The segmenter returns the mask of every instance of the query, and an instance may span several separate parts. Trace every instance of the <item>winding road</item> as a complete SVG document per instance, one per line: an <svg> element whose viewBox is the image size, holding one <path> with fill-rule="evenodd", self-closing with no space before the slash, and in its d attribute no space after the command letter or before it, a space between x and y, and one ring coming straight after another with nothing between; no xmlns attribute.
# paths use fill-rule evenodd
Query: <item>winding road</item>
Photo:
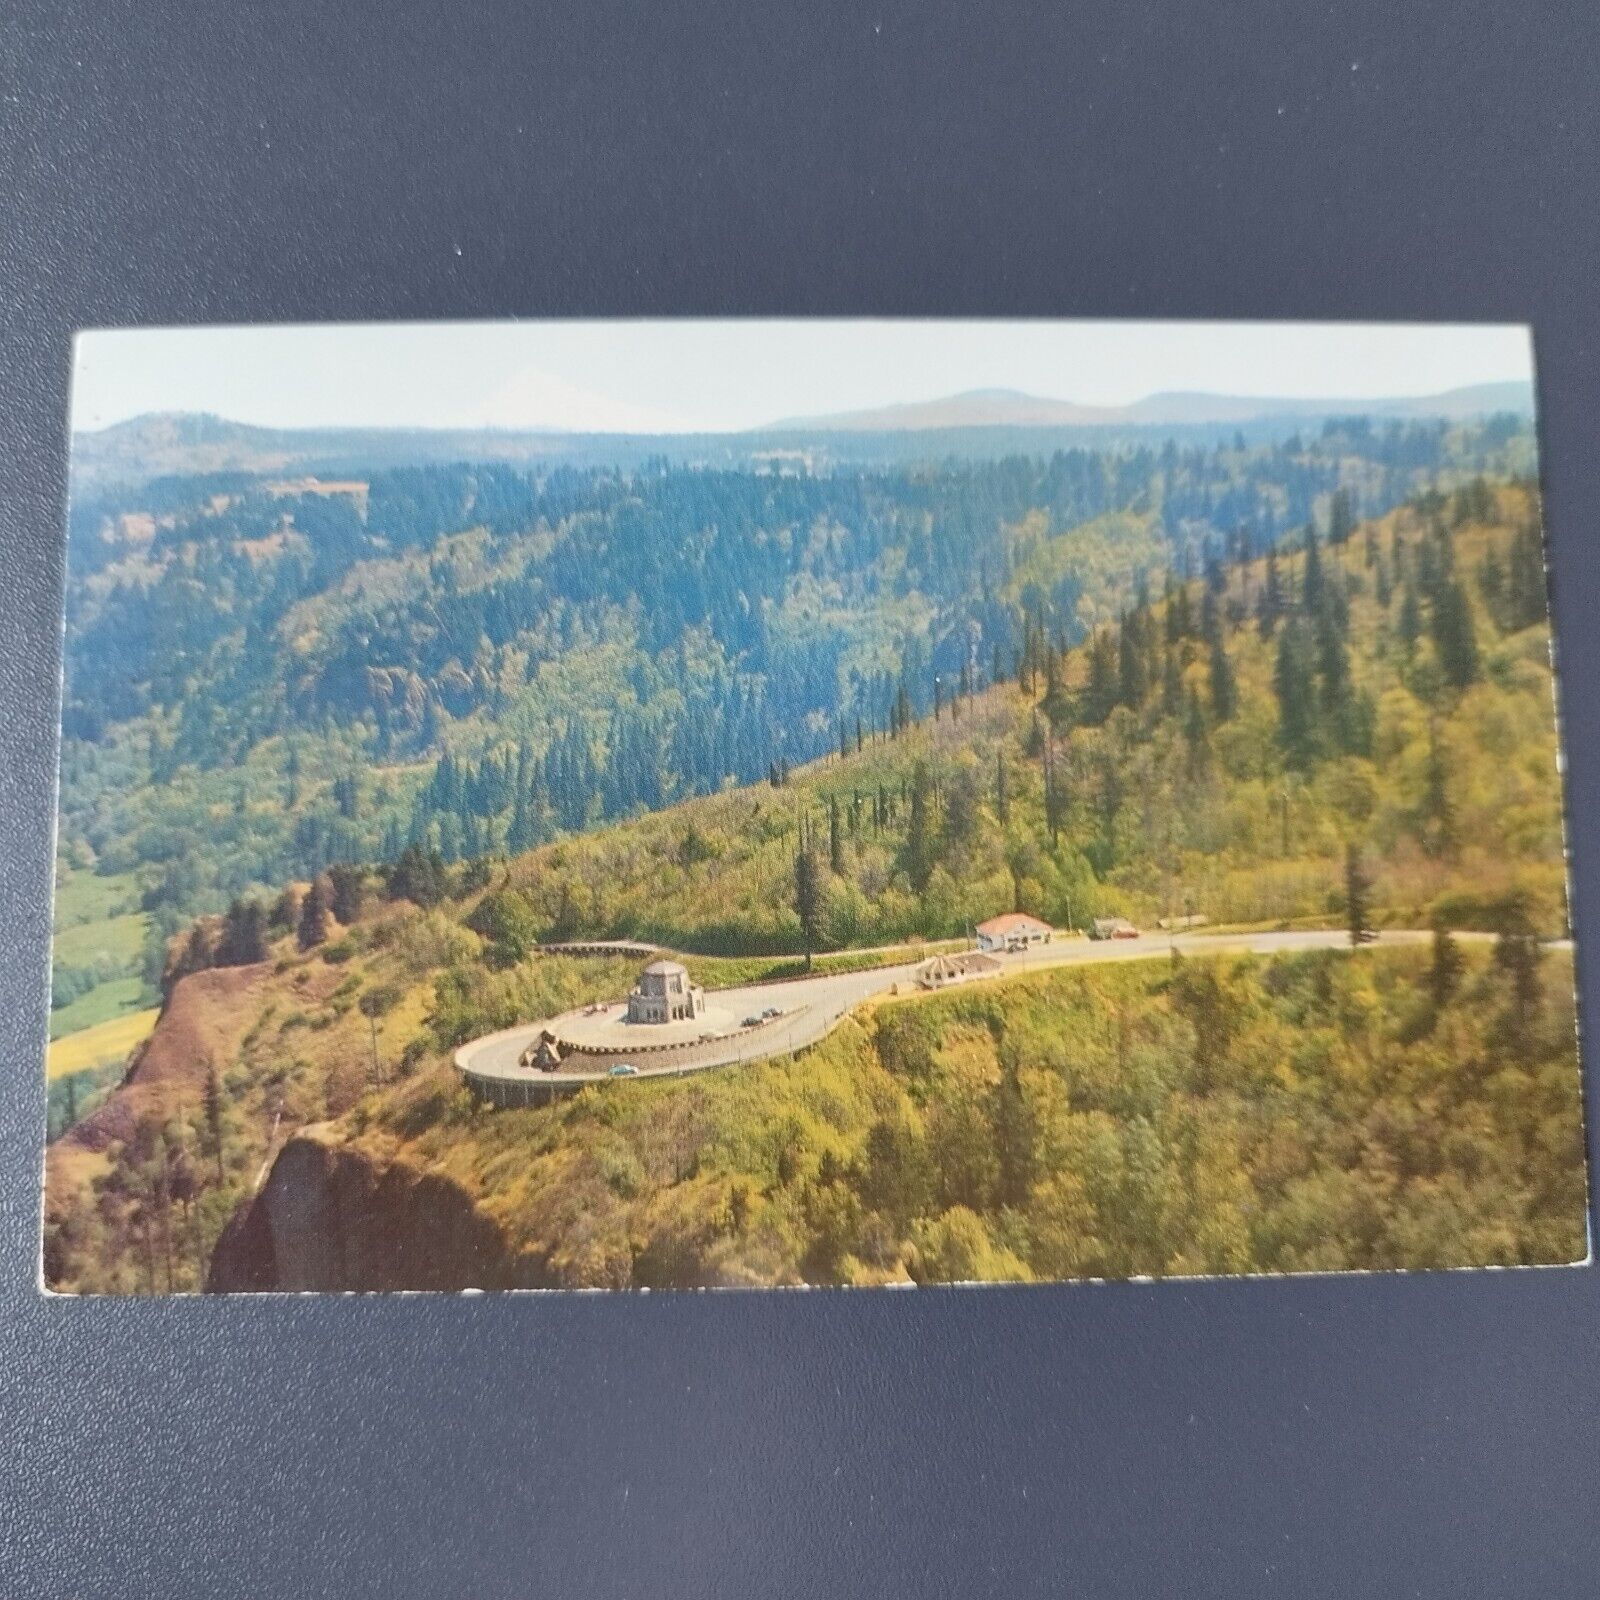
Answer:
<svg viewBox="0 0 1600 1600"><path fill-rule="evenodd" d="M635 1064L638 1078L681 1076L790 1053L822 1039L845 1015L867 999L913 982L917 960L864 970L724 989L707 997L739 1016L758 1015L770 1007L784 1014L768 1026L693 1045L654 1065L646 1051L648 1028L641 1027L641 1050ZM1067 938L1023 952L997 957L1001 970L980 984L1042 969L1154 958L1176 951L1195 956L1250 952L1260 955L1348 947L1348 933L1342 928L1285 932L1142 934L1135 938L1101 941ZM546 1019L480 1038L461 1047L453 1058L462 1078L480 1097L502 1105L538 1104L608 1078L604 1067L548 1071L521 1065L521 1057L553 1019ZM1422 930L1389 930L1374 942L1389 947L1426 942L1433 935ZM1465 931L1455 936L1466 941L1489 940L1493 935Z"/></svg>

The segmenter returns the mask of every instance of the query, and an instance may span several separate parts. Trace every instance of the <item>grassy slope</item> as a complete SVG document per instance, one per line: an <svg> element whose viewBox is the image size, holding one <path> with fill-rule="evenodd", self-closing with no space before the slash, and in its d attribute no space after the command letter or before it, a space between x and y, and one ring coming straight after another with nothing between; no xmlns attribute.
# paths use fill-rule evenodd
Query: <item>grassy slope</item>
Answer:
<svg viewBox="0 0 1600 1600"><path fill-rule="evenodd" d="M73 1058L85 1065L104 1057L109 1038L121 1038L129 1027L137 1030L129 1038L130 1045L149 1033L159 1009L147 1006L148 997L142 981L136 977L104 982L69 1004L52 1011L50 1018L50 1060Z"/></svg>
<svg viewBox="0 0 1600 1600"><path fill-rule="evenodd" d="M52 1041L113 1021L148 1005L149 998L138 975L148 918L137 909L139 886L132 873L100 875L82 868L62 867L56 888L53 964L58 969L103 967L110 976L51 1013L49 1034Z"/></svg>

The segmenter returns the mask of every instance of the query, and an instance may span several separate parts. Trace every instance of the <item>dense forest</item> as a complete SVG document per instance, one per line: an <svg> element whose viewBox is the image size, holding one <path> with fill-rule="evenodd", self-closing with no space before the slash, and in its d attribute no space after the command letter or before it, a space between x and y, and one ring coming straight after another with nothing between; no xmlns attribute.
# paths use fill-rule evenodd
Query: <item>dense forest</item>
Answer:
<svg viewBox="0 0 1600 1600"><path fill-rule="evenodd" d="M627 467L395 466L337 483L233 473L170 477L82 496L72 505L61 802L62 886L90 874L116 899L117 937L57 963L56 1002L74 1026L154 997L170 939L193 916L319 873L335 862L391 862L413 844L451 862L524 850L564 834L775 774L932 713L937 702L1016 675L1024 658L1077 645L1166 581L1259 556L1310 523L1338 538L1357 516L1381 515L1426 487L1527 470L1533 458L1529 426L1512 416L1473 423L1329 421L1304 437L1061 449L1049 455L897 465L710 467L647 460Z"/></svg>
<svg viewBox="0 0 1600 1600"><path fill-rule="evenodd" d="M348 1195L426 1193L462 1205L495 1252L494 1281L536 1284L926 1281L1571 1259L1582 1251L1584 1179L1569 956L1543 946L1566 931L1561 818L1537 494L1531 482L1470 474L1363 518L1344 483L1269 543L1211 538L1184 559L1127 567L1069 627L1036 597L1018 606L1009 652L892 674L881 715L831 710L810 762L771 758L751 781L574 832L546 816L520 824L555 835L516 853L498 836L447 861L436 825L443 812L509 830L551 783L550 752L529 736L429 762L390 860L339 863L201 918L167 953L168 1012L126 1089L51 1153L46 1271L57 1286L141 1291L201 1286L218 1239L289 1129L356 1164ZM507 1114L474 1107L448 1062L462 1040L625 990L629 964L541 955L552 937L638 935L681 949L708 986L790 970L800 958L859 962L881 941L962 937L973 921L1013 906L1080 929L1092 915L1198 916L1229 925L1437 928L1432 946L1090 969L871 1008L803 1057ZM1030 575L1081 526L1018 556ZM1024 512L1007 539L1026 542L1041 513Z"/></svg>

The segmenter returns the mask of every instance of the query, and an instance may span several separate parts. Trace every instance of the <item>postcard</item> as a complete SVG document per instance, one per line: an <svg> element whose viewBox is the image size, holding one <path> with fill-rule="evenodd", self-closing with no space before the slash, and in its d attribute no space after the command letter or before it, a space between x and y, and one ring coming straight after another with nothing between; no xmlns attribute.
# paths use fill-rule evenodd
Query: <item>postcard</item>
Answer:
<svg viewBox="0 0 1600 1600"><path fill-rule="evenodd" d="M1529 330L1510 326L949 321L672 321L117 329L81 333L75 351L41 1281L55 1294L941 1285L1570 1264L1590 1250L1561 772Z"/></svg>

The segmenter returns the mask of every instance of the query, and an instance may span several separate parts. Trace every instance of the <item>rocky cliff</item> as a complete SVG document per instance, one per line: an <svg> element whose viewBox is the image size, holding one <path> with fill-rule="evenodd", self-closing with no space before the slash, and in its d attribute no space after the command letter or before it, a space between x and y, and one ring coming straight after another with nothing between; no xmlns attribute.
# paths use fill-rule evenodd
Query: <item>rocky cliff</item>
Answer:
<svg viewBox="0 0 1600 1600"><path fill-rule="evenodd" d="M398 1161L381 1163L361 1149L327 1143L314 1128L287 1141L261 1190L235 1214L212 1255L207 1292L453 1290L523 1287L499 1229L454 1181Z"/></svg>

